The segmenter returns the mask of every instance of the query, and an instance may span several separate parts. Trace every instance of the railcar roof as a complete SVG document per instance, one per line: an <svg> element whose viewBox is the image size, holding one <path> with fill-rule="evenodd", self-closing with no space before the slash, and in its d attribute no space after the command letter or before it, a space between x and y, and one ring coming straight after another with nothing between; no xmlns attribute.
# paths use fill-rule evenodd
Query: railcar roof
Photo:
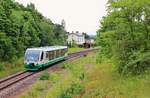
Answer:
<svg viewBox="0 0 150 98"><path fill-rule="evenodd" d="M68 47L66 46L47 46L45 47L32 48L27 48L27 50L37 50L46 51L50 51L62 49L66 49Z"/></svg>

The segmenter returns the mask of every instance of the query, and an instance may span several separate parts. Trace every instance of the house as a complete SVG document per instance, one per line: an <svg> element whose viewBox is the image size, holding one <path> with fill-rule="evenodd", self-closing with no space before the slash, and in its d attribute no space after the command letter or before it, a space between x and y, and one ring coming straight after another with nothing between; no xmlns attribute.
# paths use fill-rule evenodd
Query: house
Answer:
<svg viewBox="0 0 150 98"><path fill-rule="evenodd" d="M71 33L68 33L67 43L71 45L74 43L78 45L83 45L85 42L85 37L84 33L80 34L77 30L74 34L73 30Z"/></svg>
<svg viewBox="0 0 150 98"><path fill-rule="evenodd" d="M86 39L84 44L82 45L86 48L90 48L93 44L94 46L95 42L94 39Z"/></svg>

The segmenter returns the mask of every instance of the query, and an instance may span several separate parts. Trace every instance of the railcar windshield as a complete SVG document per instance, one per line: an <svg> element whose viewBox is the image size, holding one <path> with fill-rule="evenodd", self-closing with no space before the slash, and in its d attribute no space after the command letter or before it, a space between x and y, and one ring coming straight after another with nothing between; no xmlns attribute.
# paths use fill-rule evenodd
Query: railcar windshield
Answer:
<svg viewBox="0 0 150 98"><path fill-rule="evenodd" d="M38 50L28 50L25 55L25 60L28 61L33 61L37 62L39 59L40 55L40 51Z"/></svg>

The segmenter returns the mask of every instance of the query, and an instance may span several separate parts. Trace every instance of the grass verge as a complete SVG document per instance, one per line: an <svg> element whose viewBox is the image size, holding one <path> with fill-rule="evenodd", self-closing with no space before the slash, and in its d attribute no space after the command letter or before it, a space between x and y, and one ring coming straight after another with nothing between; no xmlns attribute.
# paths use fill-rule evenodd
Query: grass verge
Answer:
<svg viewBox="0 0 150 98"><path fill-rule="evenodd" d="M149 94L150 88L150 77L149 73L146 73L142 75L138 76L120 77L114 70L114 65L112 65L110 61L106 60L104 60L101 64L97 64L96 62L96 58L95 53L92 53L84 57L74 61L65 63L61 65L62 70L54 72L49 72L49 78L46 80L40 80L36 83L34 85L30 91L29 91L23 96L20 98L150 98L150 92Z"/></svg>
<svg viewBox="0 0 150 98"><path fill-rule="evenodd" d="M150 77L149 73L146 73L142 75L138 76L134 76L122 77L115 72L114 66L110 61L106 60L105 60L100 64L96 64L95 62L93 69L92 69L86 74L87 78L85 84L85 92L86 93L82 94L82 98L150 98L150 92L149 94L150 88Z"/></svg>
<svg viewBox="0 0 150 98"><path fill-rule="evenodd" d="M77 48L68 48L68 53L72 53L77 52L84 50L84 48L80 48L76 47Z"/></svg>
<svg viewBox="0 0 150 98"><path fill-rule="evenodd" d="M24 66L23 62L23 58L21 58L12 63L6 62L1 62L0 65L0 78L2 78L8 76L17 72L25 70L24 69L24 68L23 64Z"/></svg>

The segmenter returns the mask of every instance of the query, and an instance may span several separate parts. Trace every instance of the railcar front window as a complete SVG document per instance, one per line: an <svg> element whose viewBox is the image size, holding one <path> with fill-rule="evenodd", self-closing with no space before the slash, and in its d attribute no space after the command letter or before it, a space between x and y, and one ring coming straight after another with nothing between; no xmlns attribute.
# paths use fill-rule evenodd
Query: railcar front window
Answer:
<svg viewBox="0 0 150 98"><path fill-rule="evenodd" d="M35 61L35 62L39 60L40 52L41 51L35 50L28 50L26 53L25 59L27 60L25 61Z"/></svg>

